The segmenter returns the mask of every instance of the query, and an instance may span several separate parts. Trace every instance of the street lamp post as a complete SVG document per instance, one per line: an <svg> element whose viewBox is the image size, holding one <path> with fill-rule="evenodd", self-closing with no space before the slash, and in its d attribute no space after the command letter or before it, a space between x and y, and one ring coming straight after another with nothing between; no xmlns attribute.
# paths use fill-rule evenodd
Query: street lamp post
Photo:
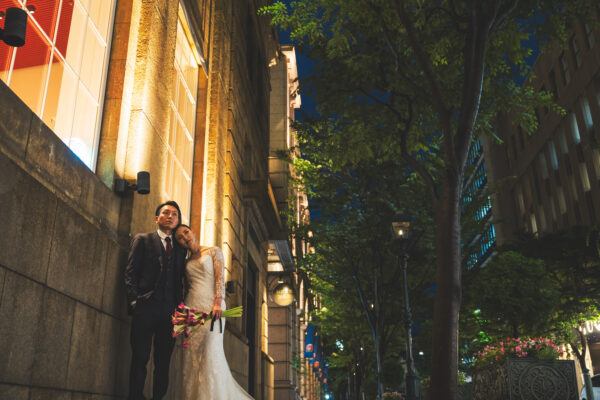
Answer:
<svg viewBox="0 0 600 400"><path fill-rule="evenodd" d="M403 281L405 308L406 350L406 390L407 400L417 400L419 393L419 383L417 374L415 369L412 348L412 320L409 302L407 278L407 267L408 251L418 238L418 235L414 235L412 224L414 221L412 217L409 213L398 211L395 216L392 222L392 226L393 236L396 243L396 249L398 252L398 260L403 273Z"/></svg>

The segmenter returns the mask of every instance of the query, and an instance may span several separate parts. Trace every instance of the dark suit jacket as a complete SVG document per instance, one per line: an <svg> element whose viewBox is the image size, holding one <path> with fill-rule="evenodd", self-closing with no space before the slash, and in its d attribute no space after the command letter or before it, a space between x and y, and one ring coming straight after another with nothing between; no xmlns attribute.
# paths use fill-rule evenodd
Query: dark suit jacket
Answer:
<svg viewBox="0 0 600 400"><path fill-rule="evenodd" d="M138 234L133 238L130 247L128 261L125 271L125 281L127 292L128 307L133 300L146 299L151 297L158 283L166 261L166 253L162 245L161 240L157 232ZM174 271L174 287L176 304L179 304L183 299L183 287L182 282L185 259L185 249L181 248L177 243L173 243Z"/></svg>

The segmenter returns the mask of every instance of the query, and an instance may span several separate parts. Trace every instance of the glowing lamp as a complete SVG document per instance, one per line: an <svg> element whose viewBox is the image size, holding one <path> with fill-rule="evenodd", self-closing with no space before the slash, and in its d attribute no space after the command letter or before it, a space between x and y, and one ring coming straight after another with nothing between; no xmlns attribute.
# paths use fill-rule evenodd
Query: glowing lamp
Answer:
<svg viewBox="0 0 600 400"><path fill-rule="evenodd" d="M391 224L393 238L402 242L408 241L412 235L412 226L411 226L414 221L410 213L398 211L394 217Z"/></svg>
<svg viewBox="0 0 600 400"><path fill-rule="evenodd" d="M295 298L293 289L291 288L289 284L284 282L276 286L273 290L273 301L277 304L281 306L287 306L291 304Z"/></svg>

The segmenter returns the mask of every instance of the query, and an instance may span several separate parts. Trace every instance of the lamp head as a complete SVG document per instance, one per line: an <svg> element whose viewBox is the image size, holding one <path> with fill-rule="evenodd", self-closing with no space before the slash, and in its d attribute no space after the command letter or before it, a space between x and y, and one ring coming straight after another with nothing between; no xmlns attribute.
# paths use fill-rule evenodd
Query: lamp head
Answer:
<svg viewBox="0 0 600 400"><path fill-rule="evenodd" d="M121 195L125 195L129 190L136 191L140 194L144 195L150 193L150 176L149 172L145 171L139 171L137 174L137 181L135 184L131 184L124 179L115 179L114 191Z"/></svg>
<svg viewBox="0 0 600 400"><path fill-rule="evenodd" d="M397 211L391 223L391 227L394 239L406 240L409 239L412 233L412 224L414 220L409 212Z"/></svg>
<svg viewBox="0 0 600 400"><path fill-rule="evenodd" d="M288 283L284 282L277 285L273 290L272 294L272 298L274 302L281 306L287 306L291 304L294 300L295 296L294 292L292 288Z"/></svg>
<svg viewBox="0 0 600 400"><path fill-rule="evenodd" d="M4 20L4 29L0 31L0 37L7 45L15 47L20 47L25 44L27 20L27 12L21 8L11 7L6 9Z"/></svg>
<svg viewBox="0 0 600 400"><path fill-rule="evenodd" d="M145 171L141 171L137 173L137 192L140 194L148 194L150 191L150 176L149 172Z"/></svg>

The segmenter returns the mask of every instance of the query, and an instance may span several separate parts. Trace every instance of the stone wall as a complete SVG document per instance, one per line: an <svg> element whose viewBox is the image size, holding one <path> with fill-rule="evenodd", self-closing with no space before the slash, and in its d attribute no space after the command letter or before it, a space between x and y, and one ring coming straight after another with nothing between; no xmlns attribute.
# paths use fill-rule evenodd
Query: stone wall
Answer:
<svg viewBox="0 0 600 400"><path fill-rule="evenodd" d="M88 169L49 128L44 125L0 80L0 206L9 215L5 237L0 242L0 394L0 399L105 399L126 397L130 358L129 327L122 276L131 234L154 230L153 214L155 206L164 200L164 192L169 91L171 87L179 0L117 0L96 173ZM200 71L196 134L191 220L192 228L201 233L203 244L221 246L226 257L227 279L234 282L234 293L227 295L228 307L241 305L254 308L256 333L249 334L245 318L229 320L223 341L233 375L244 388L253 378L257 398L272 399L273 385L272 361L261 350L261 304L266 301L266 252L268 240L279 220L268 199L269 85L268 59L274 49L267 22L255 13L264 2L225 1L206 1L203 42L208 71ZM114 178L133 179L141 169L151 173L151 193L145 196L131 193L121 197L112 192ZM181 399L179 375L183 349L175 348L168 399ZM247 270L251 259L258 271L254 288L249 287ZM246 304L249 288L256 294L254 304ZM249 366L249 350L255 349L255 365Z"/></svg>
<svg viewBox="0 0 600 400"><path fill-rule="evenodd" d="M60 139L38 119L4 83L0 81L0 208L6 211L7 221L4 238L0 243L0 380L0 399L104 399L125 395L128 362L121 357L127 343L128 327L121 276L126 247L118 234L119 213L122 201L66 147Z"/></svg>

